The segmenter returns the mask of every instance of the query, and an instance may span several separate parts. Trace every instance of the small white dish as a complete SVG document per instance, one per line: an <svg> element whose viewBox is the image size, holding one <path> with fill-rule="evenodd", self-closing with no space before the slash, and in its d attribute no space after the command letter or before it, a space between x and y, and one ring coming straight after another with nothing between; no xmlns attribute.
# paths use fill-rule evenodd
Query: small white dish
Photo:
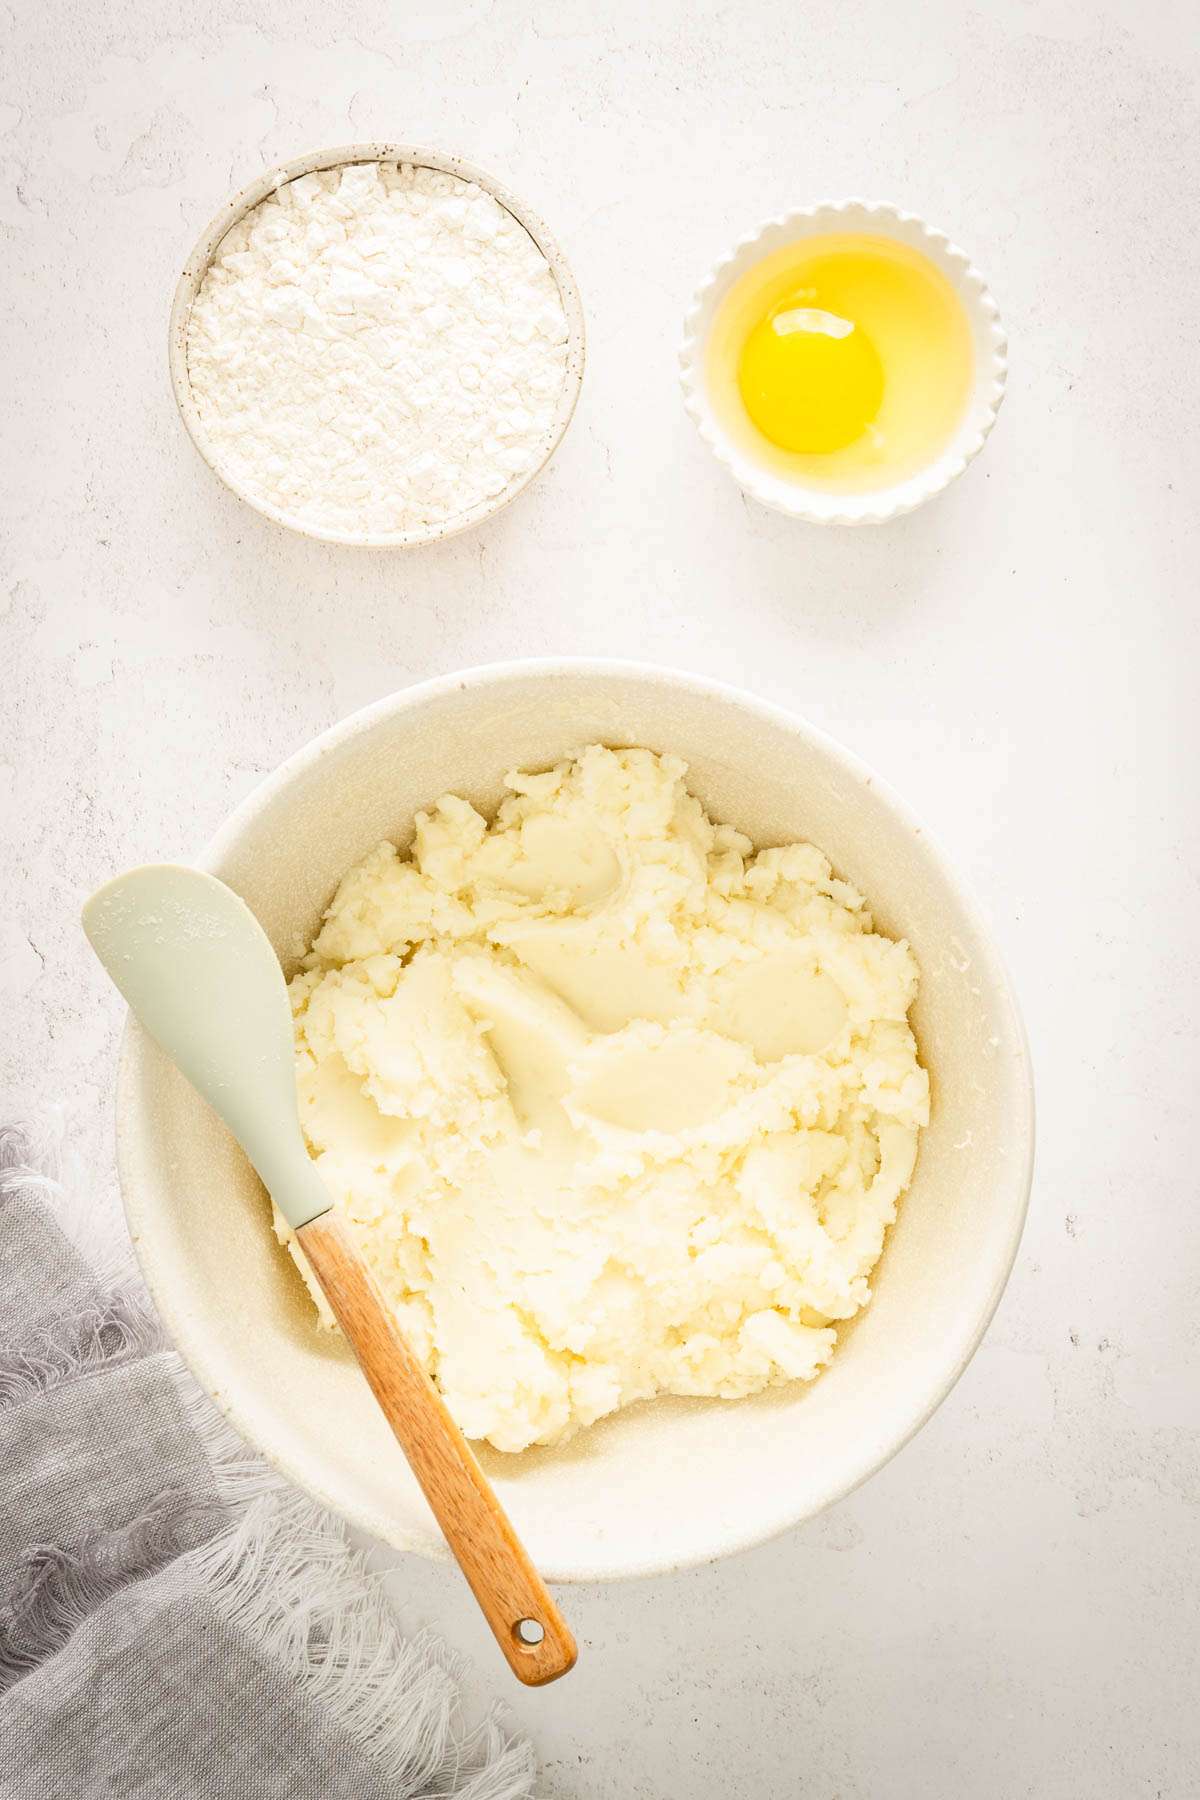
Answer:
<svg viewBox="0 0 1200 1800"><path fill-rule="evenodd" d="M1003 400L1007 368L1007 343L997 308L979 272L948 238L916 216L887 205L852 200L824 203L767 221L720 259L699 287L685 321L679 362L685 406L706 444L747 494L774 510L808 522L845 524L882 523L910 511L946 488L981 450ZM948 279L964 309L973 346L973 377L966 406L957 428L929 464L891 485L858 491L821 487L773 470L755 459L724 425L714 404L706 355L711 330L723 301L743 275L758 262L793 243L837 232L887 237L921 253Z"/></svg>
<svg viewBox="0 0 1200 1800"><path fill-rule="evenodd" d="M542 1574L554 1581L603 1580L665 1572L748 1548L841 1498L890 1458L928 1418L966 1367L1000 1298L1018 1246L1029 1192L1033 1146L1032 1081L1020 1016L985 920L951 867L899 798L855 758L802 719L725 686L650 665L575 660L503 664L459 673L392 695L335 726L297 753L239 805L200 860L251 905L290 974L310 942L341 875L385 836L409 843L415 811L450 790L493 812L506 768L545 768L588 742L647 746L684 757L691 785L715 818L733 822L762 845L810 837L867 897L883 931L910 940L922 975L912 1022L931 1078L933 1107L913 1178L873 1280L872 1305L841 1331L834 1361L815 1383L790 1385L741 1401L658 1400L615 1414L562 1446L506 1456L483 1445L480 1460ZM445 1559L447 1546L346 1344L316 1329L310 1300L271 1232L267 1197L228 1131L134 1021L125 1034L117 1107L119 1168L130 1233L152 1294L183 1357L238 1430L284 1471L363 1530L399 1548Z"/></svg>
<svg viewBox="0 0 1200 1800"><path fill-rule="evenodd" d="M496 514L537 477L558 447L576 408L585 360L584 316L578 288L564 255L543 220L493 177L469 161L421 147L388 143L365 143L313 152L270 169L238 192L211 221L191 253L177 284L169 321L169 364L173 390L183 423L200 455L231 491L265 517L307 536L325 541L365 547L412 547L450 537ZM499 493L445 521L401 532L352 534L319 527L292 516L255 496L227 469L209 445L190 384L187 360L187 327L191 306L215 253L231 228L265 199L289 183L311 172L369 162L397 163L433 169L473 184L492 196L527 232L549 264L561 297L568 328L566 366L557 408L532 467L515 476Z"/></svg>

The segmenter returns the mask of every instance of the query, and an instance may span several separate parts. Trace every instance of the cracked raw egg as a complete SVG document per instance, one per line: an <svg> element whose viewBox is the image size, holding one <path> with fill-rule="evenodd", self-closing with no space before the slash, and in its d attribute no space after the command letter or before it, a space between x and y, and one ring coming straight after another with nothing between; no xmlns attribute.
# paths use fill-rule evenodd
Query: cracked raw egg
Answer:
<svg viewBox="0 0 1200 1800"><path fill-rule="evenodd" d="M782 300L752 331L743 349L738 377L741 394L751 420L769 441L788 451L829 453L844 448L866 432L880 411L885 383L883 367L873 342L854 320L810 304L817 290L809 285Z"/></svg>
<svg viewBox="0 0 1200 1800"><path fill-rule="evenodd" d="M815 486L863 490L888 486L933 460L953 434L965 412L973 376L972 330L954 287L934 262L904 242L880 236L846 233L814 235L778 249L747 270L726 296L714 321L708 349L711 390L727 428L764 467Z"/></svg>

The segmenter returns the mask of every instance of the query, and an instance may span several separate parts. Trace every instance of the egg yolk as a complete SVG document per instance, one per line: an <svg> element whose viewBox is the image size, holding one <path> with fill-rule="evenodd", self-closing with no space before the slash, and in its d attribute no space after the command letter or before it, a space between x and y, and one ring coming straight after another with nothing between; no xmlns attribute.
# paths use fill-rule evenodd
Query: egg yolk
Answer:
<svg viewBox="0 0 1200 1800"><path fill-rule="evenodd" d="M757 429L770 441L786 451L824 454L842 449L861 438L878 414L884 393L884 370L875 346L856 322L809 304L813 292L802 290L781 300L751 332L743 347L737 381L746 410Z"/></svg>

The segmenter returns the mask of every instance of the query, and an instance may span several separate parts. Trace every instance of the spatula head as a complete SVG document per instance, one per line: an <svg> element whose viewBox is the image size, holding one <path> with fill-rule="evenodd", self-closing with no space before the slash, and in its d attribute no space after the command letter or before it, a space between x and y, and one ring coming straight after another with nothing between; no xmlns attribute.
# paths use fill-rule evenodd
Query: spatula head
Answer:
<svg viewBox="0 0 1200 1800"><path fill-rule="evenodd" d="M117 878L93 895L83 909L84 930L102 963L136 1016L234 1133L289 1223L295 1228L329 1209L330 1199L305 1150L297 1113L291 1014L282 970L267 937L246 904L217 878L179 864L144 865Z"/></svg>

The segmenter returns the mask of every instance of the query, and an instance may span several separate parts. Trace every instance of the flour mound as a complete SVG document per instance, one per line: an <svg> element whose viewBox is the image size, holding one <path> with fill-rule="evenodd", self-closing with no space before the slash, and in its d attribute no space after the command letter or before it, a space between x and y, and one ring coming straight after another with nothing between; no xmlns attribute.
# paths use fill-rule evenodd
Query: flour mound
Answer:
<svg viewBox="0 0 1200 1800"><path fill-rule="evenodd" d="M567 323L551 266L523 227L493 197L464 180L426 168L368 162L314 173L286 184L235 225L221 242L191 307L187 331L187 365L203 438L214 462L250 495L303 525L349 535L392 533L446 523L496 495L540 463L553 427L566 369Z"/></svg>

